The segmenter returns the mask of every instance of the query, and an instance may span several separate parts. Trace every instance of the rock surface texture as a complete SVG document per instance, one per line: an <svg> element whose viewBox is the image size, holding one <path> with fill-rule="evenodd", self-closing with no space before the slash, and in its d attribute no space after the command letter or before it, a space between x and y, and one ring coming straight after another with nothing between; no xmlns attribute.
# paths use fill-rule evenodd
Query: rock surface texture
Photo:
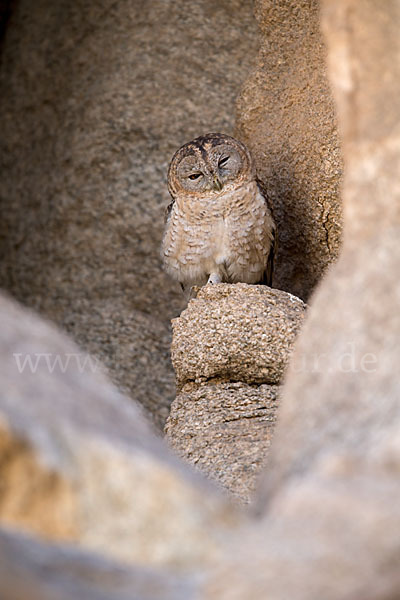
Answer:
<svg viewBox="0 0 400 600"><path fill-rule="evenodd" d="M279 390L295 339L303 322L305 311L305 303L290 294L266 287L243 284L212 284L201 288L196 297L173 323L172 359L177 378L178 394L172 405L166 428L168 442L177 453L230 491L241 501L249 501L256 484L257 477L266 459L275 424Z"/></svg>
<svg viewBox="0 0 400 600"><path fill-rule="evenodd" d="M169 320L183 307L181 290L162 273L159 251L168 196L165 173L172 154L185 141L211 130L232 131L235 99L256 55L257 34L251 3L244 0L190 0L183 3L158 0L143 2L104 0L98 2L74 1L22 0L15 3L3 44L0 74L0 286L66 329L83 347L103 361L117 385L143 404L161 428L174 394L173 373L169 358Z"/></svg>
<svg viewBox="0 0 400 600"><path fill-rule="evenodd" d="M186 384L171 405L171 412L166 425L166 436L170 446L178 455L226 489L242 504L251 501L259 474L266 461L274 430L279 400L279 385L270 385L266 384L253 386L240 382L235 383L215 382L214 383Z"/></svg>
<svg viewBox="0 0 400 600"><path fill-rule="evenodd" d="M272 0L256 0L255 9L261 33L261 44L257 67L245 85L238 103L237 136L248 145L254 157L258 176L267 195L270 199L278 229L278 252L274 277L274 287L288 291L306 300L329 265L338 256L341 233L341 211L340 186L342 178L342 162L334 107L326 72L325 49L320 30L318 0L297 0L293 2L276 2Z"/></svg>

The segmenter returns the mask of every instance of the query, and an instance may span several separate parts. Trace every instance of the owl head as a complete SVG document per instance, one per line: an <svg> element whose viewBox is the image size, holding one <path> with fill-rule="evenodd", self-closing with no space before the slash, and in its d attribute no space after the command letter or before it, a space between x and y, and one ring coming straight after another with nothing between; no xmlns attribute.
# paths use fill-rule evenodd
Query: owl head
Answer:
<svg viewBox="0 0 400 600"><path fill-rule="evenodd" d="M183 194L201 198L220 193L233 189L255 178L255 169L250 153L243 143L227 135L219 133L209 133L185 144L175 153L170 164L168 172L168 186L170 194L173 198Z"/></svg>

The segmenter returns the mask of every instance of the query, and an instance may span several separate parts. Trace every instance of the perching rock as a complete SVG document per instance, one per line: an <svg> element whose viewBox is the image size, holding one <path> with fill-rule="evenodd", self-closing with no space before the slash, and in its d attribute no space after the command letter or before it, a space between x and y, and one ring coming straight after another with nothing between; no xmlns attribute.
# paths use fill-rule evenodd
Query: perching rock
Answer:
<svg viewBox="0 0 400 600"><path fill-rule="evenodd" d="M217 378L229 381L240 381L250 384L279 384L286 368L294 341L303 321L306 306L302 301L288 293L266 287L243 284L218 284L204 286L177 319L173 320L172 362L176 373L178 387L190 381L201 381Z"/></svg>
<svg viewBox="0 0 400 600"><path fill-rule="evenodd" d="M252 65L257 51L257 32L251 3L246 0L187 0L183 2L112 0L58 0L16 1L1 48L0 89L0 286L7 289L19 300L41 312L72 334L76 341L106 365L114 382L143 405L161 430L175 392L173 371L169 359L170 334L169 321L184 307L181 289L162 272L159 251L164 223L164 211L169 199L166 182L167 165L175 150L184 142L207 131L233 132L235 98Z"/></svg>
<svg viewBox="0 0 400 600"><path fill-rule="evenodd" d="M272 0L256 0L255 7L261 35L261 44L257 67L246 83L238 103L237 136L247 144L254 157L258 176L270 200L278 229L278 252L274 277L274 287L288 291L306 301L330 263L337 258L340 246L342 214L340 192L342 177L342 164L334 105L326 72L325 49L319 26L319 0L297 0L293 2L276 2Z"/></svg>
<svg viewBox="0 0 400 600"><path fill-rule="evenodd" d="M172 405L166 428L167 439L170 445L179 455L227 489L241 502L250 502L260 470L265 463L272 437L278 405L279 390L295 339L303 322L306 307L301 300L288 293L266 287L243 284L211 284L200 289L181 316L173 321L172 361L176 371L179 392Z"/></svg>
<svg viewBox="0 0 400 600"><path fill-rule="evenodd" d="M224 529L232 524L233 510L210 484L191 472L166 450L164 443L153 434L137 405L117 392L102 374L98 360L88 356L54 328L3 296L0 300L1 337L0 342L0 523L34 533L49 540L66 541L124 561L148 566L191 567L211 563L217 555Z"/></svg>
<svg viewBox="0 0 400 600"><path fill-rule="evenodd" d="M241 502L249 502L254 491L258 475L264 465L271 441L276 419L279 385L265 385L253 386L241 382L231 383L186 384L172 404L166 427L166 437L172 449L179 455L228 490Z"/></svg>

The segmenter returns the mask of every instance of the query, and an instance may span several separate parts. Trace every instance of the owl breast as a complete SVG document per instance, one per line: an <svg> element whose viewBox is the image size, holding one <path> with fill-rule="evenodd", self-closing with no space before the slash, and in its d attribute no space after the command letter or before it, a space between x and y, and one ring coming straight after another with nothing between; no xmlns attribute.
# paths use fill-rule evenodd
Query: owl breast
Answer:
<svg viewBox="0 0 400 600"><path fill-rule="evenodd" d="M261 281L265 269L273 236L273 222L264 198L260 192L256 182L252 181L239 188L235 188L201 201L176 198L167 225L162 248L163 257L167 271L185 286L204 285L213 273L218 280L230 283L240 282L255 283Z"/></svg>

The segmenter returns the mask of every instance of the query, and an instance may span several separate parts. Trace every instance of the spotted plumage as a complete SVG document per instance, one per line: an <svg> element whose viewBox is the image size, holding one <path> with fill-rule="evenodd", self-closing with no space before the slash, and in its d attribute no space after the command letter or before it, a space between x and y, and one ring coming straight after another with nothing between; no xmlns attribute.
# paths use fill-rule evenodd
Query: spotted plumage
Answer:
<svg viewBox="0 0 400 600"><path fill-rule="evenodd" d="M166 271L184 287L222 282L234 283L239 282L272 284L272 271L276 237L274 223L269 208L256 179L254 165L248 149L240 142L229 136L217 133L212 133L195 139L181 147L172 158L168 173L168 185L172 200L167 210L166 226L162 246L162 255Z"/></svg>

